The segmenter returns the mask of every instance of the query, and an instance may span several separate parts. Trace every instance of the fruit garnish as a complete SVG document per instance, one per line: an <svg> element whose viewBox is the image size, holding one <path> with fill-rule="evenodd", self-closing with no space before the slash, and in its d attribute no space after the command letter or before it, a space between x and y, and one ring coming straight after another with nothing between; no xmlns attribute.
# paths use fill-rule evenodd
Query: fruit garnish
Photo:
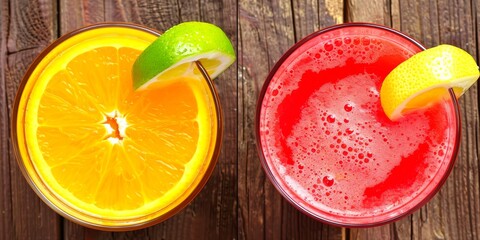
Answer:
<svg viewBox="0 0 480 240"><path fill-rule="evenodd" d="M133 69L134 89L143 89L152 88L153 85L171 82L179 77L188 76L202 76L193 62L200 61L212 79L216 77L231 65L236 60L234 49L229 39L222 29L212 24L203 22L185 22L174 26L169 29L143 51L134 64Z"/></svg>
<svg viewBox="0 0 480 240"><path fill-rule="evenodd" d="M395 120L400 118L406 113L427 107L445 97L448 93L448 89L453 89L458 99L471 86L476 82L479 77L479 69L475 60L469 53L460 48L450 45L443 44L418 53L400 64L389 73L383 82L380 93L381 104L388 118Z"/></svg>

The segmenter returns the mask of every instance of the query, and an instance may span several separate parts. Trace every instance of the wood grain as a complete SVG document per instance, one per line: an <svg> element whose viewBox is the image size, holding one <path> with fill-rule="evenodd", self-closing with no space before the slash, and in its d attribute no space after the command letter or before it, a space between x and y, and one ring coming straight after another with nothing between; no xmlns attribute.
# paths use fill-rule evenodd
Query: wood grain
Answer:
<svg viewBox="0 0 480 240"><path fill-rule="evenodd" d="M328 1L293 1L292 9L294 21L294 30L295 42L297 42L308 35L323 28L336 24L343 23L344 19L344 7L342 1L336 1L330 0Z"/></svg>
<svg viewBox="0 0 480 240"><path fill-rule="evenodd" d="M104 1L98 0L74 1L61 0L59 3L59 19L56 21L59 27L58 37L69 32L81 27L95 23L105 21L105 5Z"/></svg>
<svg viewBox="0 0 480 240"><path fill-rule="evenodd" d="M438 194L420 210L394 223L374 228L344 229L322 224L301 213L284 200L263 172L257 152L255 134L255 116L257 100L268 73L285 51L302 38L317 30L337 23L357 21L371 22L393 27L420 41L427 47L448 43L464 48L478 59L480 35L477 24L480 19L480 2L476 0L290 0L261 1L257 0L83 0L79 1L61 0L0 0L0 208L0 239L246 239L321 239L328 240L409 239L446 239L461 240L480 239L480 192L478 86L474 86L461 98L462 134L459 155L452 173ZM224 29L236 47L238 61L214 82L220 96L224 114L223 122L225 129L221 154L213 175L198 197L181 212L163 223L142 230L123 232L105 232L85 228L60 217L38 198L24 179L13 155L9 121L16 90L29 64L46 45L61 35L85 25L107 21L133 22L164 31L178 22L197 20L212 22Z"/></svg>
<svg viewBox="0 0 480 240"><path fill-rule="evenodd" d="M9 125L9 118L8 113L9 106L7 100L6 77L5 71L7 59L7 48L6 44L7 40L8 20L8 6L5 1L0 1L0 79L0 164L0 185L2 190L0 197L0 239L6 239L10 236L14 236L14 230L11 199L12 199L10 167Z"/></svg>
<svg viewBox="0 0 480 240"><path fill-rule="evenodd" d="M357 0L351 0L346 2L347 7L346 12L348 13L346 17L348 21L353 22L368 22L380 24L385 25L391 25L390 8L389 1L385 0L373 0L369 1Z"/></svg>
<svg viewBox="0 0 480 240"><path fill-rule="evenodd" d="M239 5L239 19L238 34L239 38L238 53L238 70L239 74L238 87L239 98L238 103L238 113L239 121L238 125L239 137L238 149L239 153L238 164L238 175L239 235L239 239L282 239L283 234L280 230L283 222L282 215L283 202L281 198L265 176L258 158L254 133L256 101L263 82L274 63L281 55L282 51L295 42L293 34L281 35L287 32L293 32L293 26L291 20L291 10L289 5L271 5L279 3L271 2L241 1Z"/></svg>
<svg viewBox="0 0 480 240"><path fill-rule="evenodd" d="M12 1L7 5L2 5L2 14L8 14L8 19L2 17L2 30L6 30L5 38L2 43L3 88L6 94L6 98L2 98L2 102L8 105L2 115L2 137L9 133L10 128L9 122L4 116L9 115L18 85L29 64L44 47L55 38L55 28L53 18L53 4L45 1ZM4 232L12 234L5 239L12 237L19 239L31 239L35 238L52 239L59 239L60 227L60 218L36 196L23 177L18 167L10 146L8 150L3 152L5 145L13 143L2 138L2 162L2 180L9 176L9 181L3 182L5 187L10 190L10 194L3 200L8 202L7 210L11 209L6 218L1 220L3 225L7 224L12 226ZM9 166L8 172L3 167ZM4 126L8 127L6 132Z"/></svg>

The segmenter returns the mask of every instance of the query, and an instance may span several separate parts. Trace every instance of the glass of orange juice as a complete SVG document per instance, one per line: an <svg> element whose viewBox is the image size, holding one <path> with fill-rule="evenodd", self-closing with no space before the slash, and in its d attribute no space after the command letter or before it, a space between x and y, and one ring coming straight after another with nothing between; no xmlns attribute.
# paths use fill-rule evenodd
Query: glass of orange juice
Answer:
<svg viewBox="0 0 480 240"><path fill-rule="evenodd" d="M186 206L200 191L213 171L219 154L223 129L222 124L222 113L215 87L207 74L202 77L183 77L174 82L152 90L134 91L131 74L132 66L137 57L160 33L142 26L124 23L103 23L82 28L61 37L45 49L35 60L27 71L20 85L13 108L11 131L16 158L25 178L40 198L55 211L67 219L87 227L105 230L131 230L156 224L172 216Z"/></svg>

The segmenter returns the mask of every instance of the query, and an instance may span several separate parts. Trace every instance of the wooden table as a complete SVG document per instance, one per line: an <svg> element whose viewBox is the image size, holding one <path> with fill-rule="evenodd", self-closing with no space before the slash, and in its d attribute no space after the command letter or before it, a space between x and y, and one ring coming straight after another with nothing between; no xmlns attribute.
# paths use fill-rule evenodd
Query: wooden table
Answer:
<svg viewBox="0 0 480 240"><path fill-rule="evenodd" d="M461 99L462 131L461 146L455 167L443 188L432 201L415 213L397 222L379 227L364 229L348 229L328 226L307 217L288 204L277 192L263 172L256 151L254 133L254 120L257 97L269 70L285 51L294 43L313 31L338 23L356 21L379 23L402 31L424 43L428 47L444 43L454 44L465 49L476 57L479 53L479 35L477 31L480 14L480 1L456 0L321 0L317 1L281 0L266 1L248 0L208 0L204 1L168 0L9 0L0 0L0 193L0 239L334 239L480 239L480 169L478 157L480 135L478 105L479 99L476 85ZM14 158L10 136L10 111L19 82L33 58L48 44L61 35L75 29L95 22L112 21L124 21L137 23L161 30L186 20L199 20L211 22L223 28L236 46L238 61L215 81L220 94L225 116L224 120L225 128L223 147L217 167L205 188L189 206L171 219L152 227L136 231L115 233L87 229L62 218L45 205L30 188L21 173Z"/></svg>

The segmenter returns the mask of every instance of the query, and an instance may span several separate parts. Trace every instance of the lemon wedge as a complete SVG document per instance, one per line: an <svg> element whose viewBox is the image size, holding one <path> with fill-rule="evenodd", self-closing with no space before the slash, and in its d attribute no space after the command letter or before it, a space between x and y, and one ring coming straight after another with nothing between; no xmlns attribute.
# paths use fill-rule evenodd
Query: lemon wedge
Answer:
<svg viewBox="0 0 480 240"><path fill-rule="evenodd" d="M448 94L448 89L452 88L458 98L476 82L480 75L478 66L474 58L467 52L460 48L450 45L443 44L418 53L400 64L389 73L382 84L380 92L380 98L382 107L388 118L392 120L395 120L410 112L427 107L444 97Z"/></svg>

